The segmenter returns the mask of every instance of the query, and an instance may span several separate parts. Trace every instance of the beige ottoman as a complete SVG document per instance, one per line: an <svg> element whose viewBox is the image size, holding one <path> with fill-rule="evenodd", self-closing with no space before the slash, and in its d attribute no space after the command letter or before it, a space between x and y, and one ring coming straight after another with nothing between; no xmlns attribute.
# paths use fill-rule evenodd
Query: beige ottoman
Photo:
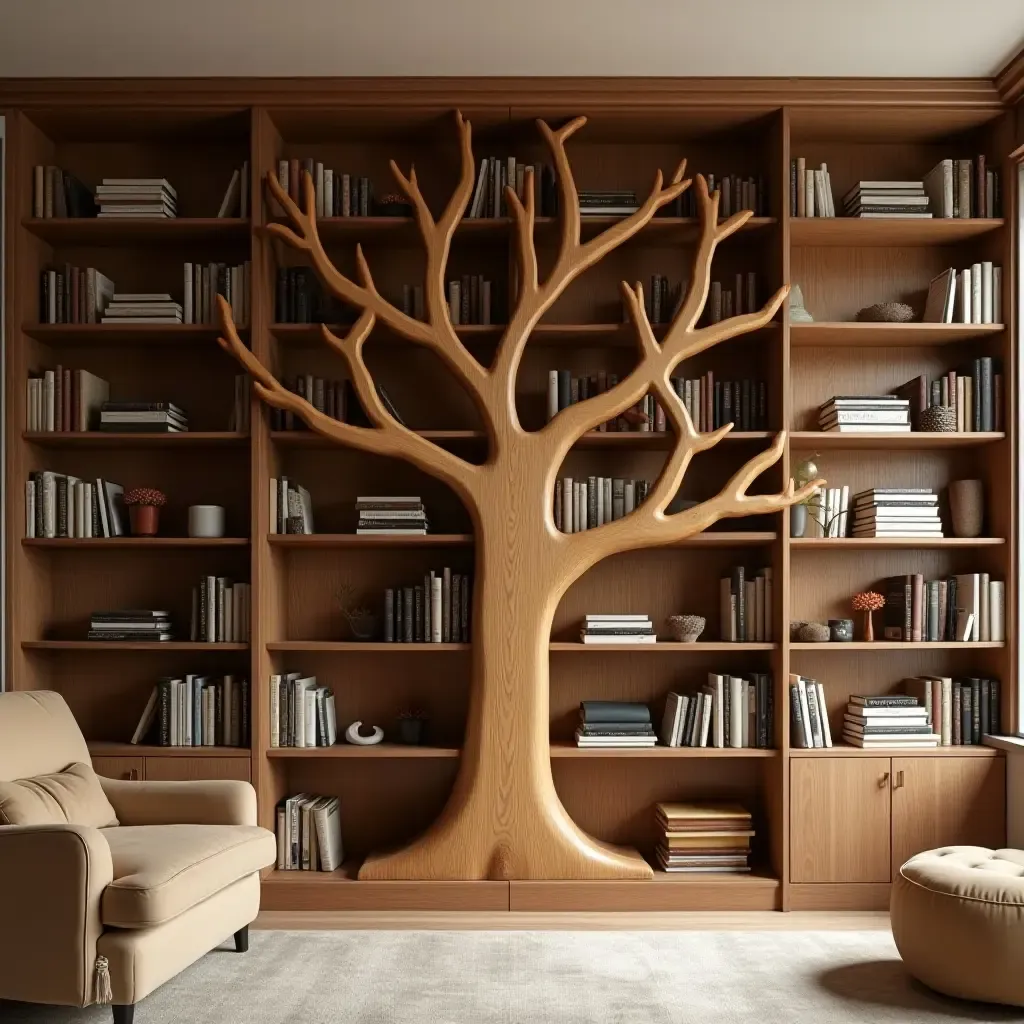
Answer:
<svg viewBox="0 0 1024 1024"><path fill-rule="evenodd" d="M1010 849L995 850L957 845L915 855L901 867L891 892L891 923L894 940L909 972L931 988L954 997L1024 1006L1024 852Z"/></svg>

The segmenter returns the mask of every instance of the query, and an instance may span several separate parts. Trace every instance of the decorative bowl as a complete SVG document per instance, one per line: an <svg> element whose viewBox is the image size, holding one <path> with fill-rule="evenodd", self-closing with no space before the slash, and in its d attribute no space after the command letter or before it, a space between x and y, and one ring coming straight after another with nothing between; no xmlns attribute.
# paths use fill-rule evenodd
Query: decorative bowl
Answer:
<svg viewBox="0 0 1024 1024"><path fill-rule="evenodd" d="M956 412L952 406L934 406L923 410L920 414L918 422L918 429L924 432L954 432L956 428Z"/></svg>
<svg viewBox="0 0 1024 1024"><path fill-rule="evenodd" d="M886 302L877 304L861 309L857 314L857 320L864 322L885 322L904 323L911 322L914 318L914 312L911 306L898 302Z"/></svg>
<svg viewBox="0 0 1024 1024"><path fill-rule="evenodd" d="M695 643L706 627L706 619L702 616L690 614L683 615L671 615L667 620L672 638L678 642Z"/></svg>
<svg viewBox="0 0 1024 1024"><path fill-rule="evenodd" d="M830 630L828 625L818 622L805 622L798 631L798 638L799 642L810 643L822 643L830 641Z"/></svg>
<svg viewBox="0 0 1024 1024"><path fill-rule="evenodd" d="M852 642L854 633L854 623L852 619L829 619L828 623L830 634L830 638L832 642Z"/></svg>

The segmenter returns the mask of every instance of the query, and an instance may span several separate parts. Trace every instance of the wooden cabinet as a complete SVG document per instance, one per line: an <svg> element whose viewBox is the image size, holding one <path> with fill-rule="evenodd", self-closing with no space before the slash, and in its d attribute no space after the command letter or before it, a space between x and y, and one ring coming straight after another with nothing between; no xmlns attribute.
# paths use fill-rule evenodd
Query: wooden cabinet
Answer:
<svg viewBox="0 0 1024 1024"><path fill-rule="evenodd" d="M246 757L192 757L175 756L171 757L146 757L146 780L183 781L205 779L224 779L250 781L250 759Z"/></svg>
<svg viewBox="0 0 1024 1024"><path fill-rule="evenodd" d="M1005 759L982 759L969 757L916 758L901 757L892 759L892 867L894 875L905 861L920 851L948 845L975 845L998 848L1005 844Z"/></svg>
<svg viewBox="0 0 1024 1024"><path fill-rule="evenodd" d="M998 848L1005 843L1005 760L999 757L953 756L915 757L798 757L791 760L791 881L795 883L853 883L888 882L903 863L917 852L945 845L977 845Z"/></svg>
<svg viewBox="0 0 1024 1024"><path fill-rule="evenodd" d="M796 882L884 882L890 879L890 758L802 758L791 761L791 881Z"/></svg>
<svg viewBox="0 0 1024 1024"><path fill-rule="evenodd" d="M92 758L92 764L96 774L105 778L127 780L142 780L145 776L145 759L141 757L99 756Z"/></svg>

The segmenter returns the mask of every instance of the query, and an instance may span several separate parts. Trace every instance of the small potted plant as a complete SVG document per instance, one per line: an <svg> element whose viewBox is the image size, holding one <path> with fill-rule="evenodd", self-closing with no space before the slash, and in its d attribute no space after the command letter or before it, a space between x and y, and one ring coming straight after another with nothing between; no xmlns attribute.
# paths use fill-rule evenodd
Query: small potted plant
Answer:
<svg viewBox="0 0 1024 1024"><path fill-rule="evenodd" d="M159 509L166 504L167 499L165 494L158 489L143 487L130 489L123 494L123 504L128 507L131 533L135 536L154 536L158 533L159 519Z"/></svg>
<svg viewBox="0 0 1024 1024"><path fill-rule="evenodd" d="M874 642L873 621L873 612L882 609L885 604L885 598L877 592L869 591L855 594L852 600L852 606L854 611L864 612L864 640L868 642Z"/></svg>
<svg viewBox="0 0 1024 1024"><path fill-rule="evenodd" d="M427 719L424 713L418 710L404 711L398 717L398 742L405 745L413 745L418 746L424 744Z"/></svg>

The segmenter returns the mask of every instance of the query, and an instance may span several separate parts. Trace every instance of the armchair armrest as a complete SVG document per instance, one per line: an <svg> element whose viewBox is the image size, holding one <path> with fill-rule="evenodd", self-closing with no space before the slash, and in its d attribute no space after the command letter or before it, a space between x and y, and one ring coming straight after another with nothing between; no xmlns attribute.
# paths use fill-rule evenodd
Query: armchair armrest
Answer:
<svg viewBox="0 0 1024 1024"><path fill-rule="evenodd" d="M66 825L0 826L0 950L0 998L44 1003L83 1006L94 1001L94 974L97 940L102 930L100 898L112 879L112 860L108 844L98 829Z"/></svg>
<svg viewBox="0 0 1024 1024"><path fill-rule="evenodd" d="M249 783L234 780L168 781L134 781L116 780L100 777L100 783L116 813L120 824L125 826L178 824L217 825L257 825L257 808L255 790Z"/></svg>

